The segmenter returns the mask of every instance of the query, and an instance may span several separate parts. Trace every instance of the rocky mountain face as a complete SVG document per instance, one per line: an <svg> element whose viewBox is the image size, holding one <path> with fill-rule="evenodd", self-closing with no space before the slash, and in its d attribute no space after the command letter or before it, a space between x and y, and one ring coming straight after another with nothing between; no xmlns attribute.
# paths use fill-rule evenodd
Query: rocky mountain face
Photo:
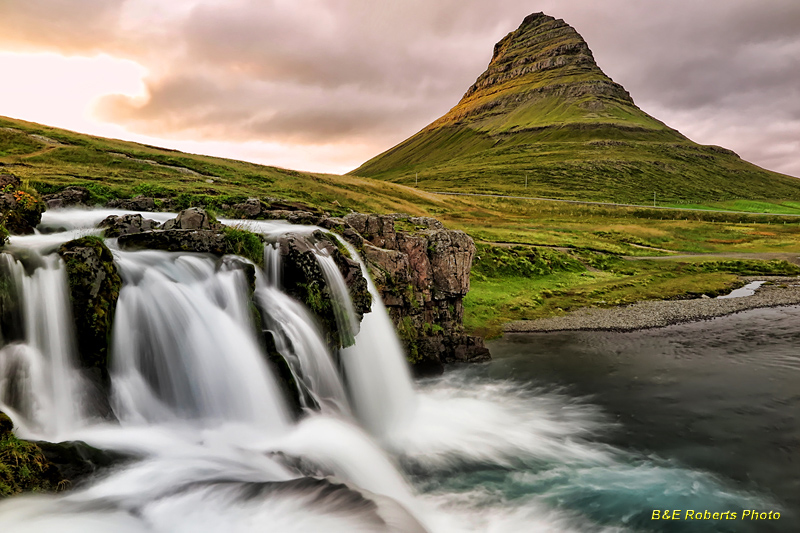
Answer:
<svg viewBox="0 0 800 533"><path fill-rule="evenodd" d="M472 239L463 232L448 230L436 219L424 217L410 217L402 215L370 215L354 213L344 217L344 222L356 231L361 239L351 237L351 243L361 244L362 254L406 349L407 355L419 374L440 372L444 363L489 360L489 353L481 339L463 334L463 298L469 290L469 275L476 248Z"/></svg>
<svg viewBox="0 0 800 533"><path fill-rule="evenodd" d="M586 41L571 25L540 12L527 16L519 27L496 43L490 64L452 109L408 139L363 164L349 174L387 180L432 191L492 193L643 204L655 195L673 202L747 198L771 198L800 199L800 181L768 171L741 160L735 153L719 147L698 145L637 107L629 93L600 69Z"/></svg>
<svg viewBox="0 0 800 533"><path fill-rule="evenodd" d="M607 114L607 120L615 120L613 109L620 108L642 115L625 89L605 75L597 65L588 45L576 30L561 20L539 13L527 16L518 29L510 33L495 45L493 56L486 70L467 91L460 102L447 114L432 124L429 128L455 123L476 123L480 129L503 129L491 120L499 115L518 112L523 108L555 98L574 105L578 113L571 117L572 121L589 121ZM654 121L652 127L662 129L663 125Z"/></svg>

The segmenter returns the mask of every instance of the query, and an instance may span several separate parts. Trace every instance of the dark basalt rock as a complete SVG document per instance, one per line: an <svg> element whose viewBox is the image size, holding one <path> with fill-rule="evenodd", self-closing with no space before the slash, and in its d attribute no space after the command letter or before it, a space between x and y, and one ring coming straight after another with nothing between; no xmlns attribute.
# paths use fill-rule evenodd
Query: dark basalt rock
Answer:
<svg viewBox="0 0 800 533"><path fill-rule="evenodd" d="M109 216L98 224L98 227L105 229L104 235L107 237L117 237L154 230L159 228L162 225L156 221L144 218L138 214L129 214L120 216L114 215Z"/></svg>
<svg viewBox="0 0 800 533"><path fill-rule="evenodd" d="M152 249L168 251L175 251L209 253L220 255L227 253L227 244L225 236L222 232L207 229L201 230L179 229L171 229L167 230L157 230L120 236L118 241L120 246L127 249Z"/></svg>
<svg viewBox="0 0 800 533"><path fill-rule="evenodd" d="M0 345L5 344L24 339L24 330L22 320L22 308L19 296L18 287L16 287L14 277L9 270L8 265L5 261L0 261Z"/></svg>
<svg viewBox="0 0 800 533"><path fill-rule="evenodd" d="M109 346L114 315L122 281L114 264L112 255L101 239L94 237L85 237L62 244L57 251L65 262L76 329L79 360L80 366L95 376L103 390L109 386L108 364Z"/></svg>
<svg viewBox="0 0 800 533"><path fill-rule="evenodd" d="M21 182L19 178L14 175L10 174L0 174L0 191L4 189L9 185L15 189L19 187Z"/></svg>
<svg viewBox="0 0 800 533"><path fill-rule="evenodd" d="M154 198L140 195L130 199L115 199L106 203L105 207L122 209L127 210L152 212L156 210Z"/></svg>
<svg viewBox="0 0 800 533"><path fill-rule="evenodd" d="M42 198L46 204L48 209L54 209L67 207L84 206L88 205L90 198L90 193L87 188L74 186L68 187L57 193L46 195Z"/></svg>
<svg viewBox="0 0 800 533"><path fill-rule="evenodd" d="M97 449L81 441L71 441L56 443L37 441L35 443L52 466L56 478L68 483L69 488L74 488L103 470L107 469L120 464L131 458L127 455L116 452Z"/></svg>
<svg viewBox="0 0 800 533"><path fill-rule="evenodd" d="M128 457L118 453L98 450L80 441L56 443L37 441L27 441L19 439L13 434L13 423L8 416L0 411L0 498L26 492L55 492L72 488L100 471L125 461Z"/></svg>

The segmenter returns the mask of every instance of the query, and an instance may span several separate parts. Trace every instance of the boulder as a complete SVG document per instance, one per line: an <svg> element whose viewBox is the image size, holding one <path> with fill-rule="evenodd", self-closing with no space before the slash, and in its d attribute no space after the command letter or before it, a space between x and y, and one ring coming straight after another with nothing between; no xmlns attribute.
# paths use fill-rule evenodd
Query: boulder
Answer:
<svg viewBox="0 0 800 533"><path fill-rule="evenodd" d="M233 205L232 208L235 216L242 218L253 219L261 217L266 209L266 205L257 198L248 198L245 202Z"/></svg>
<svg viewBox="0 0 800 533"><path fill-rule="evenodd" d="M9 174L10 178L6 179L6 186L0 190L0 222L11 234L24 235L34 234L34 228L40 223L45 205L36 192L31 193L27 191L15 188L19 180Z"/></svg>
<svg viewBox="0 0 800 533"><path fill-rule="evenodd" d="M221 228L221 225L203 209L198 207L193 207L180 211L175 219L168 220L163 224L163 229L168 230L208 230Z"/></svg>
<svg viewBox="0 0 800 533"><path fill-rule="evenodd" d="M137 195L131 199L115 199L106 203L105 207L137 211L151 212L156 210L155 202L154 198L141 195Z"/></svg>
<svg viewBox="0 0 800 533"><path fill-rule="evenodd" d="M114 264L112 255L101 239L94 237L84 237L61 245L57 252L65 262L70 291L70 297L75 324L80 366L98 378L98 384L106 391L110 383L108 371L108 354L114 315L122 281Z"/></svg>
<svg viewBox="0 0 800 533"><path fill-rule="evenodd" d="M105 229L104 235L107 237L121 237L119 236L151 231L159 228L161 224L156 221L149 219L144 219L140 214L129 214L121 216L110 215L98 224L98 228Z"/></svg>
<svg viewBox="0 0 800 533"><path fill-rule="evenodd" d="M209 229L199 230L176 229L156 230L119 236L119 245L126 249L154 249L168 251L176 251L209 253L220 255L227 253L227 241L224 233Z"/></svg>
<svg viewBox="0 0 800 533"><path fill-rule="evenodd" d="M20 179L12 174L0 174L0 192L7 187L10 186L15 189L20 186Z"/></svg>
<svg viewBox="0 0 800 533"><path fill-rule="evenodd" d="M83 206L88 205L90 198L90 192L85 187L70 186L57 193L46 195L42 198L46 204L48 209L55 209L68 207Z"/></svg>
<svg viewBox="0 0 800 533"><path fill-rule="evenodd" d="M396 234L394 225L395 217L388 215L368 215L360 213L350 213L343 219L367 241L377 247L391 249L396 249Z"/></svg>

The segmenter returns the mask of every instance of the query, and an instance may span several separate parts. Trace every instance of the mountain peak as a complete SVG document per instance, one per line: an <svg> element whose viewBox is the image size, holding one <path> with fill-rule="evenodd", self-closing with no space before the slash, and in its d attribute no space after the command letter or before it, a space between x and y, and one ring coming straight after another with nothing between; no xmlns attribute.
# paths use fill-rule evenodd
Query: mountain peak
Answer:
<svg viewBox="0 0 800 533"><path fill-rule="evenodd" d="M506 115L534 103L541 108L543 100L555 98L560 99L560 107L575 106L569 114L571 120L582 121L581 113L589 120L602 118L605 109L617 107L635 107L632 98L622 86L612 81L597 65L588 44L574 28L562 20L539 12L526 17L516 30L508 34L495 45L492 58L486 70L466 92L459 103L447 114L430 126L437 127L451 123L476 122L487 120L492 123L491 116ZM550 121L546 118L543 122L534 120L531 126L541 126ZM494 131L497 124L486 124ZM612 109L611 118L618 114ZM526 124L513 124L522 127Z"/></svg>

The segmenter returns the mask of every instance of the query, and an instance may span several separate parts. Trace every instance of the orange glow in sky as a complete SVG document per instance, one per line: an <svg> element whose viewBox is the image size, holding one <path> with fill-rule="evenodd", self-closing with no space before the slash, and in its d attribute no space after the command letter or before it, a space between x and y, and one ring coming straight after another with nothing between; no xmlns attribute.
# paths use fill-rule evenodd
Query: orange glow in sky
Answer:
<svg viewBox="0 0 800 533"><path fill-rule="evenodd" d="M53 53L24 53L0 52L0 72L13 73L0 83L0 115L103 137L117 138L190 152L244 160L287 168L321 172L346 172L353 167L352 161L368 148L359 145L343 146L327 145L307 146L261 141L239 142L182 139L167 139L134 133L119 125L99 120L94 115L94 107L102 97L115 94L131 96L144 102L148 97L144 80L148 69L133 61L105 55L93 57L70 57ZM316 157L321 163L313 164Z"/></svg>
<svg viewBox="0 0 800 533"><path fill-rule="evenodd" d="M98 121L92 117L92 109L99 98L109 94L121 94L146 99L146 89L142 79L147 73L145 68L135 62L104 55L93 57L67 57L52 53L41 53L33 54L0 52L0 72L12 73L0 85L0 115L6 116L104 136L110 136L119 132L119 128Z"/></svg>

